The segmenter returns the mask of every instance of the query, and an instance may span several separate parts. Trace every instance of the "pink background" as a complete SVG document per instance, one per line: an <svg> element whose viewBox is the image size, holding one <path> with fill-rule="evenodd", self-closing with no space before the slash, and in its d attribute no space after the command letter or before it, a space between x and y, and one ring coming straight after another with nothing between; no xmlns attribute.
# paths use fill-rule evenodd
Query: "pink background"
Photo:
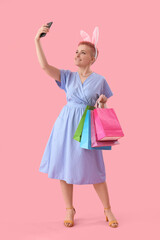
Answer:
<svg viewBox="0 0 160 240"><path fill-rule="evenodd" d="M133 1L112 1L100 0L95 2L83 0L79 1L72 0L62 1L0 1L1 34L0 43L1 76L0 101L1 105L0 144L0 155L1 163L0 186L1 191L0 206L0 228L1 239L47 240L52 239L81 239L86 236L92 239L159 239L160 210L159 177L160 160L159 151L159 125L160 119L159 115L160 65L159 1L154 0L146 1L139 0ZM75 218L75 226L67 229L63 224L66 211L59 180L49 179L47 174L39 173L39 167L44 149L55 121L66 102L65 92L56 85L55 81L41 69L36 53L34 38L41 25L50 21L54 21L50 31L41 41L42 47L49 64L61 69L78 70L74 63L74 57L78 42L82 40L80 33L81 29L92 35L95 26L99 26L99 39L98 43L99 55L97 61L90 69L105 76L114 94L108 101L108 107L114 108L125 135L120 141L120 145L114 147L112 151L103 151L108 188L112 210L119 223L119 227L115 229L109 227L105 219L102 205L92 185L74 185L74 205L77 211Z"/></svg>

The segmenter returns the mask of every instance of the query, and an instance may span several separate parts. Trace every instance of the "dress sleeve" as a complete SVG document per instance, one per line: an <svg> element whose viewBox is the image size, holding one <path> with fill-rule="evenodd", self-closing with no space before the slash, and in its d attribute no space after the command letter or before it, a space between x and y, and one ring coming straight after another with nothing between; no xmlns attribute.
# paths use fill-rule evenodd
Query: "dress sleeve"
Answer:
<svg viewBox="0 0 160 240"><path fill-rule="evenodd" d="M57 80L55 80L58 86L66 92L66 85L68 81L69 76L71 72L72 71L68 70L60 69L60 76L61 82Z"/></svg>
<svg viewBox="0 0 160 240"><path fill-rule="evenodd" d="M110 87L109 86L109 85L105 78L103 79L102 90L102 94L106 96L108 98L112 96L113 94L113 93Z"/></svg>

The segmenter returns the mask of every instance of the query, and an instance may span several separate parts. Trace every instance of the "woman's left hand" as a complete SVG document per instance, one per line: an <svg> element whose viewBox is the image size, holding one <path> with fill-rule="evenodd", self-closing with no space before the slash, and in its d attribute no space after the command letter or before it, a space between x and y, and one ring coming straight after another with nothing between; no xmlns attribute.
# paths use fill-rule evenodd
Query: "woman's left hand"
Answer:
<svg viewBox="0 0 160 240"><path fill-rule="evenodd" d="M101 94L97 101L99 102L106 103L107 101L107 97L105 95Z"/></svg>
<svg viewBox="0 0 160 240"><path fill-rule="evenodd" d="M96 108L97 106L98 101L99 102L102 103L102 107L103 107L105 103L106 103L108 99L105 95L101 94L97 100L95 106Z"/></svg>

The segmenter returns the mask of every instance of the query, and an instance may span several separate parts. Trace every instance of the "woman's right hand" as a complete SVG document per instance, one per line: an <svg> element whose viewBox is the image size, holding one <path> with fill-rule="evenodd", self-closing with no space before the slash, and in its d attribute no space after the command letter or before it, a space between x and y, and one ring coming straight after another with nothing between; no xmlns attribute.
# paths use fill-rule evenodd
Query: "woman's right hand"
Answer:
<svg viewBox="0 0 160 240"><path fill-rule="evenodd" d="M35 40L39 40L40 38L41 33L46 33L46 35L49 31L51 29L47 27L48 25L47 24L43 24L38 31L35 37Z"/></svg>

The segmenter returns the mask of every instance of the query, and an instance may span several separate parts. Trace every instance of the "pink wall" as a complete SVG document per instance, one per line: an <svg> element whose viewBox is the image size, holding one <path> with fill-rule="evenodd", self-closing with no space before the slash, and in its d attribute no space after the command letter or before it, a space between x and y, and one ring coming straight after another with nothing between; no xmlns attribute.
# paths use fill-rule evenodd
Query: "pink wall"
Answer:
<svg viewBox="0 0 160 240"><path fill-rule="evenodd" d="M150 1L111 1L101 0L96 2L90 1L75 1L71 0L65 1L0 1L1 34L0 41L1 79L0 98L1 106L0 143L1 163L0 186L1 191L0 218L0 223L2 239L46 239L70 239L81 238L86 234L93 239L139 239L143 236L148 239L158 234L158 226L160 209L159 178L160 163L159 158L159 108L160 76L159 65L160 61L159 2L154 0ZM59 180L50 179L44 174L38 171L43 152L54 122L66 102L65 92L58 88L54 80L41 69L36 53L34 38L41 25L50 21L54 22L47 36L40 40L48 63L56 67L76 71L78 67L74 66L74 56L78 42L82 40L80 33L81 28L91 35L95 26L99 26L99 39L98 43L99 55L97 61L93 66L92 70L106 77L114 95L108 101L108 107L114 108L126 136L120 140L120 145L114 147L112 151L103 151L108 188L113 212L119 222L119 228L111 229L105 221L102 205L92 185L74 185L74 204L77 210L77 223L74 228L69 230L63 226L63 220L65 216L65 206L60 187Z"/></svg>

